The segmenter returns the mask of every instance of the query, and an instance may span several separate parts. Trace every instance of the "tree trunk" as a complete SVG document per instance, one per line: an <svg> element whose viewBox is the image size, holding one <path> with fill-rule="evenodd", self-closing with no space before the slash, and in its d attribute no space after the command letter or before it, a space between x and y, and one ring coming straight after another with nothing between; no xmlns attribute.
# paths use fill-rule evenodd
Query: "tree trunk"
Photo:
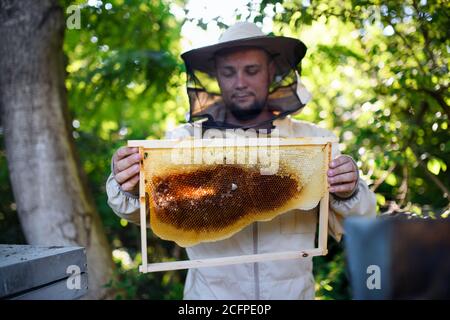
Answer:
<svg viewBox="0 0 450 320"><path fill-rule="evenodd" d="M113 267L110 249L98 214L87 188L84 174L75 151L67 103L65 84L65 70L62 47L64 35L65 23L62 8L58 6L57 0L0 0L0 114L2 118L10 177L21 223L27 242L36 245L80 245L85 247L87 251L89 286L88 298L104 298L107 291L102 286L110 280Z"/></svg>

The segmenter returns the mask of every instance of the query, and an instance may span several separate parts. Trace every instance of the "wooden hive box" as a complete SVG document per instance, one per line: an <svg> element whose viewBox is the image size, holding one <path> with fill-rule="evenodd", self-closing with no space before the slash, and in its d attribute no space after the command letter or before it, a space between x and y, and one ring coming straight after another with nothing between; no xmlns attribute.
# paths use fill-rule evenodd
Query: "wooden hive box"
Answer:
<svg viewBox="0 0 450 320"><path fill-rule="evenodd" d="M66 300L77 299L83 296L88 291L87 282L87 269L85 248L79 247L63 247L59 246L47 247L24 245L0 245L0 299L11 299L15 300L19 299L32 300Z"/></svg>

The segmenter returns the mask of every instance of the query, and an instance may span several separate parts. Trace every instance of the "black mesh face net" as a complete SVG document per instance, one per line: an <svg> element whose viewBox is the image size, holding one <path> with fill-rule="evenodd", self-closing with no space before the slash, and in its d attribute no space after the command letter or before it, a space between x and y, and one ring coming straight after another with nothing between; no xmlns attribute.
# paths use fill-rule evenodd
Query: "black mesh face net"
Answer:
<svg viewBox="0 0 450 320"><path fill-rule="evenodd" d="M225 103L216 77L215 72L208 73L204 71L194 69L186 62L187 74L187 90L190 106L189 122L203 120L202 124L203 128L216 128L220 129L229 128L254 128L273 123L275 119L284 117L298 111L305 106L306 101L300 99L298 90L299 74L296 70L297 66L290 65L288 61L283 61L282 55L275 55L268 53L276 68L273 80L270 84L267 97L264 106L271 115L270 119L264 121L259 123L254 123L250 126L246 127L230 123L227 116L231 110L230 106Z"/></svg>

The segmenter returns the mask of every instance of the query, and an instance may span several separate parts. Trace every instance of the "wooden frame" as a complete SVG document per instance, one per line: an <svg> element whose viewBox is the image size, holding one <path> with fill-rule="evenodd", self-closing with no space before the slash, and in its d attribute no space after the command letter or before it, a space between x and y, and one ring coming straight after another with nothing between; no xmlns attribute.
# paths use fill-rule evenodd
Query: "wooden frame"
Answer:
<svg viewBox="0 0 450 320"><path fill-rule="evenodd" d="M328 214L329 192L325 192L325 195L321 198L319 208L319 222L318 247L313 249L257 254L190 260L154 263L148 263L147 248L147 226L144 175L143 163L141 160L140 181L139 186L140 216L141 239L142 263L139 267L139 271L143 273L194 268L218 266L246 263L260 262L274 260L283 260L325 255L327 254L328 220ZM265 139L249 138L246 146L272 145L267 141L276 140L277 146L294 145L323 145L328 156L327 164L331 161L332 143L338 142L337 138L327 137L306 137L304 138L269 138ZM172 148L176 146L180 146L180 140L131 140L127 142L129 147L138 147L143 160L144 149L155 148ZM215 147L226 146L227 139L196 139L183 147Z"/></svg>

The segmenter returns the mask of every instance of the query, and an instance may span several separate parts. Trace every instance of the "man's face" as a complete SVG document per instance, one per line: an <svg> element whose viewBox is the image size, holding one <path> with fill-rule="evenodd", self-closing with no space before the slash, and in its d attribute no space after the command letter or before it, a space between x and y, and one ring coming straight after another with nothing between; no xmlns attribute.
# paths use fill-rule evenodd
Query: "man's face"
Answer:
<svg viewBox="0 0 450 320"><path fill-rule="evenodd" d="M269 86L275 69L267 54L263 50L257 49L239 49L229 53L217 56L216 61L217 77L223 99L225 104L237 119L244 120L248 120L256 117L263 111L268 94Z"/></svg>

